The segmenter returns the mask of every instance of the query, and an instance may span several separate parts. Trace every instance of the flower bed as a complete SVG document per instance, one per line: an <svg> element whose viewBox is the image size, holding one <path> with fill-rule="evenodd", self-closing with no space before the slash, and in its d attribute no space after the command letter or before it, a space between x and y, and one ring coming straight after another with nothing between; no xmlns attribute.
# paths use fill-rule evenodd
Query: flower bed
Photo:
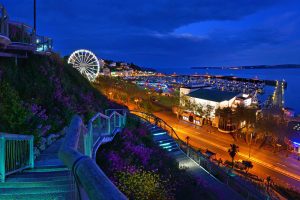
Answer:
<svg viewBox="0 0 300 200"><path fill-rule="evenodd" d="M196 180L188 175L184 169L179 169L178 164L156 145L153 142L150 134L146 131L146 127L130 118L128 120L127 126L121 134L117 135L113 141L102 146L100 148L97 155L97 162L99 165L110 178L129 199L212 199L211 195L204 191L202 186L203 182L200 180Z"/></svg>

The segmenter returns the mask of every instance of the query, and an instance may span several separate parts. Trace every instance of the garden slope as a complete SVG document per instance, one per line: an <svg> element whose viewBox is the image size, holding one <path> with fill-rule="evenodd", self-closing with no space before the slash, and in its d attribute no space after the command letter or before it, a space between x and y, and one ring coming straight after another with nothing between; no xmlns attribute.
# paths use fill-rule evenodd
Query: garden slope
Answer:
<svg viewBox="0 0 300 200"><path fill-rule="evenodd" d="M56 54L52 54L51 56L31 55L26 59L18 59L16 63L14 58L0 58L0 132L38 134L40 135L46 132L60 131L64 126L68 124L73 114L79 114L86 119L90 117L94 112L102 111L107 108L118 107L118 105L109 102L102 94L95 90L85 78L76 70L69 65L60 57Z"/></svg>

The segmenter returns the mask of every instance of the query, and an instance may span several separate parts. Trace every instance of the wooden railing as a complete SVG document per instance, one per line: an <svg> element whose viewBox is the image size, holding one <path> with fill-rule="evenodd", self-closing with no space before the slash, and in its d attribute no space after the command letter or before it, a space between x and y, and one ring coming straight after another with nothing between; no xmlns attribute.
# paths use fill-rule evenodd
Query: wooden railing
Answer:
<svg viewBox="0 0 300 200"><path fill-rule="evenodd" d="M0 181L3 182L5 181L5 177L8 175L16 172L21 171L27 168L33 168L34 166L34 160L33 143L34 137L31 135L24 135L12 134L0 133Z"/></svg>

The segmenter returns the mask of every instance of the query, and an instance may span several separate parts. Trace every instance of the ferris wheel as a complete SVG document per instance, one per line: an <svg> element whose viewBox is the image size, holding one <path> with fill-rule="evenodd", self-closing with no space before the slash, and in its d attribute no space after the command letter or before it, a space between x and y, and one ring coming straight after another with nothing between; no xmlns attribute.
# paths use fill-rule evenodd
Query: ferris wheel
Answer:
<svg viewBox="0 0 300 200"><path fill-rule="evenodd" d="M98 60L94 53L91 52L91 51L83 49L79 49L81 50L74 51L71 55L68 60L68 63L73 65L74 69L75 68L84 76L90 81L94 81L99 74L100 69L100 65Z"/></svg>

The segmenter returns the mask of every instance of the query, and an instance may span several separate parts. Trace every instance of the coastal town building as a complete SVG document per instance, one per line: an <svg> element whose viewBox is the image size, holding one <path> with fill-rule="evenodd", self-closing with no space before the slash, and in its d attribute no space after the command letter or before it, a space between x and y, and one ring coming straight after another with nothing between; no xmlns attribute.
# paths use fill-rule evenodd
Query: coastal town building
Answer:
<svg viewBox="0 0 300 200"><path fill-rule="evenodd" d="M241 106L248 107L253 103L252 101L252 97L248 94L243 94L241 95L236 97L235 101L233 106L235 107L239 105Z"/></svg>
<svg viewBox="0 0 300 200"><path fill-rule="evenodd" d="M233 107L238 96L240 92L234 92L222 91L214 89L208 89L204 87L181 87L180 90L180 103L183 107L187 100L188 101L196 105L201 105L204 111L210 108L209 114L205 116L201 116L199 113L192 111L188 108L182 115L182 119L193 123L197 125L202 125L206 117L211 123L212 121L212 126L218 127L218 117L215 117L215 112L217 108Z"/></svg>
<svg viewBox="0 0 300 200"><path fill-rule="evenodd" d="M103 70L103 75L106 76L111 76L111 72L109 68L105 67Z"/></svg>
<svg viewBox="0 0 300 200"><path fill-rule="evenodd" d="M133 75L133 70L131 69L127 69L129 70L121 70L111 71L111 76L118 77L128 77Z"/></svg>
<svg viewBox="0 0 300 200"><path fill-rule="evenodd" d="M187 97L189 101L193 102L193 103L202 105L204 108L208 106L211 106L212 110L210 117L214 119L215 110L218 108L231 107L234 103L239 94L238 92L218 91L220 90L201 88L180 88L180 93L181 97L183 95Z"/></svg>
<svg viewBox="0 0 300 200"><path fill-rule="evenodd" d="M113 62L108 65L111 67L116 67L117 66L116 62Z"/></svg>
<svg viewBox="0 0 300 200"><path fill-rule="evenodd" d="M97 60L99 61L99 64L101 68L104 67L105 63L106 62L102 59Z"/></svg>

